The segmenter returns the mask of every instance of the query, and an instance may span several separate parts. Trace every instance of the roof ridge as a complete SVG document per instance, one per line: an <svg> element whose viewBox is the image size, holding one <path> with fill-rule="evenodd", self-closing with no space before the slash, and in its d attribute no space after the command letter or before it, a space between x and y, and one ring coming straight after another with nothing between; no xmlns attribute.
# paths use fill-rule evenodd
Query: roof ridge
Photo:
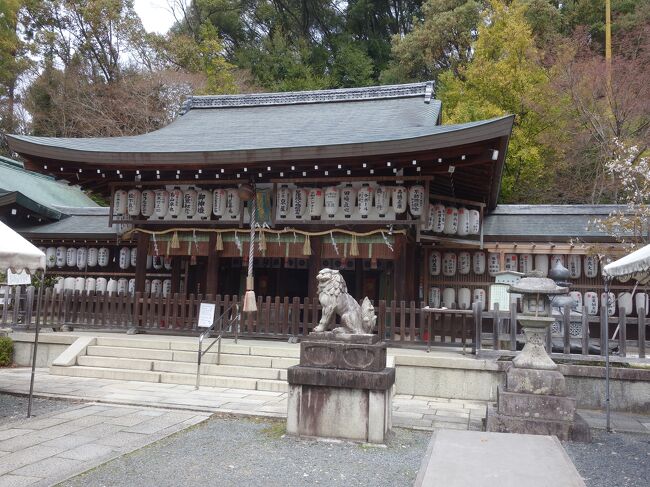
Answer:
<svg viewBox="0 0 650 487"><path fill-rule="evenodd" d="M214 95L192 96L188 97L183 104L180 115L186 114L190 109L256 106L319 103L349 101L362 101L366 100L423 96L425 103L430 103L433 93L433 81L395 85L384 85L354 88L266 93L258 93L231 95Z"/></svg>

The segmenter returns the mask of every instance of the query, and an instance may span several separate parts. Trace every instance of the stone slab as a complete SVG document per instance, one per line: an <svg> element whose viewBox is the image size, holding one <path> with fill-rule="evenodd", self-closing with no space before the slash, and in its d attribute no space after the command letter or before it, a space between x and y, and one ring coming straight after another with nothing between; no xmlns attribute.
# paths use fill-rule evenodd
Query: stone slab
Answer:
<svg viewBox="0 0 650 487"><path fill-rule="evenodd" d="M351 344L374 344L379 342L380 340L379 336L374 334L355 334L341 333L330 331L324 332L312 332L302 341L320 341L339 342Z"/></svg>
<svg viewBox="0 0 650 487"><path fill-rule="evenodd" d="M86 354L87 347L90 346L95 345L96 341L95 337L84 336L78 338L55 359L53 360L52 365L61 366L71 366L75 365L78 357Z"/></svg>
<svg viewBox="0 0 650 487"><path fill-rule="evenodd" d="M433 435L415 483L416 487L520 487L524 485L528 487L587 487L558 440L549 436L521 435L448 430L436 430Z"/></svg>
<svg viewBox="0 0 650 487"><path fill-rule="evenodd" d="M497 410L500 414L525 418L545 419L567 421L572 421L576 410L576 402L575 398L560 396L522 393L499 390Z"/></svg>
<svg viewBox="0 0 650 487"><path fill-rule="evenodd" d="M591 442L591 432L588 425L580 415L576 413L573 421L556 421L545 419L514 417L501 414L492 406L489 406L486 422L486 430L490 432L513 433L521 434L544 435L553 435L563 441L570 441Z"/></svg>
<svg viewBox="0 0 650 487"><path fill-rule="evenodd" d="M395 381L395 369L391 368L386 368L380 372L349 370L343 370L298 366L289 367L287 377L289 384L322 386L355 389L374 390L386 390L392 387Z"/></svg>
<svg viewBox="0 0 650 487"><path fill-rule="evenodd" d="M377 335L349 335L356 338L365 336L377 338L373 343L361 343L315 339L310 336L300 343L300 366L353 370L373 371L378 372L386 368L386 344L379 342Z"/></svg>
<svg viewBox="0 0 650 487"><path fill-rule="evenodd" d="M524 369L515 367L511 367L506 374L506 390L513 392L520 392L532 394L538 394L560 396L567 396L567 390L566 381L563 375L559 371L528 369Z"/></svg>

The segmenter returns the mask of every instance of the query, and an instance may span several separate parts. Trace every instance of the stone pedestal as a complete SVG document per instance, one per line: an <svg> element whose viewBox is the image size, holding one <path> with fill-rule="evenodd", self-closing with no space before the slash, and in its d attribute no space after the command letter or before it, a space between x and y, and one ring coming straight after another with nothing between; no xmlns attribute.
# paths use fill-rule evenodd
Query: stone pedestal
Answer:
<svg viewBox="0 0 650 487"><path fill-rule="evenodd" d="M301 342L300 364L288 369L289 394L288 401L287 433L297 436L335 438L382 444L391 428L392 389L395 379L395 368L386 368L386 345L375 335L348 335L326 332L311 334Z"/></svg>
<svg viewBox="0 0 650 487"><path fill-rule="evenodd" d="M506 374L506 384L504 389L498 388L497 405L488 408L486 431L549 435L555 435L561 440L567 440L588 442L592 440L589 427L576 411L576 399L568 396L564 376L557 370L526 369L512 366Z"/></svg>

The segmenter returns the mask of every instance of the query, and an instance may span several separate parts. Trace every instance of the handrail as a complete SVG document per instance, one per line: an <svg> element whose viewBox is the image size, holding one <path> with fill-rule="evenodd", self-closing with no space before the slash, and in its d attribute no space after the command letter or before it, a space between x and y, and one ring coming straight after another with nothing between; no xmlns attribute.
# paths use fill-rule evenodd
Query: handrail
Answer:
<svg viewBox="0 0 650 487"><path fill-rule="evenodd" d="M221 341L224 329L223 324L224 318L234 307L235 311L235 317L231 312L228 320L228 324L236 323L235 330L235 343L237 342L238 330L241 316L238 303L234 303L230 305L210 327L200 334L199 339L198 347L197 368L195 389L199 390L201 361L203 355L208 352L215 343L218 343L217 356L217 365L220 365ZM214 341L204 350L202 350L202 346L203 340L211 334L217 324L222 324L220 332L215 341Z"/></svg>

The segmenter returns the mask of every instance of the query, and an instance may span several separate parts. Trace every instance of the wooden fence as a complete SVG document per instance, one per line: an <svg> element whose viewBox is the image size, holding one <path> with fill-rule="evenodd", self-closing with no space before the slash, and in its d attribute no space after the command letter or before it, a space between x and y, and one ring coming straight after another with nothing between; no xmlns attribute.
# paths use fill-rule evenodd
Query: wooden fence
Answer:
<svg viewBox="0 0 650 487"><path fill-rule="evenodd" d="M159 333L197 333L198 312L201 301L215 302L217 315L223 313L231 304L240 302L238 296L187 295L175 294L164 297L138 293L134 296L70 291L59 293L47 288L43 295L41 322L42 327L59 328L64 325L92 329L126 329L134 327ZM517 311L515 303L510 309L483 311L477 305L471 310L429 309L414 301L380 301L376 304L378 334L394 346L451 346L469 348L477 355L495 352L502 354L513 353L523 347L523 333L516 319ZM276 338L281 339L306 335L318 325L321 309L318 299L279 297L257 297L258 312L243 314L238 333L240 337ZM559 331L547 335L547 348L563 355L605 355L600 345L600 337L604 335L604 318L606 310L602 308L600 316L590 316L584 311L579 316L567 309L558 319ZM618 316L609 317L610 329L610 348L617 356L645 358L648 345L646 338L646 326L650 323L642 310L637 317L626 316L622 307ZM0 288L0 322L3 326L34 327L36 313L36 299L34 289L17 286ZM234 334L235 330L222 330L226 336Z"/></svg>

